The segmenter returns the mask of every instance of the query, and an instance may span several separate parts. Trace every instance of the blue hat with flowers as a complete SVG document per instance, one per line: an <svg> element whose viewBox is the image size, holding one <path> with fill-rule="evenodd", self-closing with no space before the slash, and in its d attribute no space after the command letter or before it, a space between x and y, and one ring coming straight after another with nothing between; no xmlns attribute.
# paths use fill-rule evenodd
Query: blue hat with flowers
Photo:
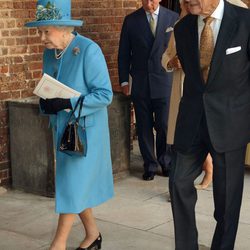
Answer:
<svg viewBox="0 0 250 250"><path fill-rule="evenodd" d="M31 22L26 23L25 26L29 27L48 26L82 26L83 22L84 21L78 20L72 20L71 17L71 0L38 0L37 3L36 20Z"/></svg>

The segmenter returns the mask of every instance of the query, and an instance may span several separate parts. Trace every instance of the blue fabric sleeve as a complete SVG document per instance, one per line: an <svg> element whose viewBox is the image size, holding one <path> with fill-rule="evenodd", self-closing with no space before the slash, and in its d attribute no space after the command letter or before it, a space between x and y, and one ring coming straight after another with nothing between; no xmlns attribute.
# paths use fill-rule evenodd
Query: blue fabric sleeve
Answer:
<svg viewBox="0 0 250 250"><path fill-rule="evenodd" d="M110 79L105 59L103 54L101 50L97 44L91 43L88 47L85 52L84 58L83 69L85 82L90 92L84 97L83 108L81 113L81 117L90 115L109 105L111 103L113 95L112 90ZM74 108L79 97L74 97L76 98L71 98L71 103L73 108ZM75 111L75 116L78 116L79 109Z"/></svg>

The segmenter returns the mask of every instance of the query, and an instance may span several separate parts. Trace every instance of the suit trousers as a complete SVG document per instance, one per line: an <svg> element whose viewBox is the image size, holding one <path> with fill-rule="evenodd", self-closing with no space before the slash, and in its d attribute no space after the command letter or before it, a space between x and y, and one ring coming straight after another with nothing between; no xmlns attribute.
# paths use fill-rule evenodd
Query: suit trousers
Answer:
<svg viewBox="0 0 250 250"><path fill-rule="evenodd" d="M166 144L167 125L169 106L169 98L152 99L148 98L132 98L135 110L136 122L136 126L139 144L140 151L142 155L144 163L144 172L156 172L157 166L159 162L162 168L169 170L170 166L171 159L171 155L170 146ZM155 142L153 128L155 129L156 133L156 157L154 148Z"/></svg>
<svg viewBox="0 0 250 250"><path fill-rule="evenodd" d="M209 136L205 118L203 118L201 122L199 130L190 150L187 152L181 152L177 150L176 155L173 160L173 164L169 184L171 199L172 210L174 219L176 250L198 250L198 233L196 225L195 212L195 207L197 199L197 192L194 186L194 180L202 173L202 165L209 151L213 160L213 190L215 210L214 217L217 223L213 238L211 250L233 250L237 231L242 198L244 174L244 163L246 146L233 151L221 153L215 151L211 143Z"/></svg>

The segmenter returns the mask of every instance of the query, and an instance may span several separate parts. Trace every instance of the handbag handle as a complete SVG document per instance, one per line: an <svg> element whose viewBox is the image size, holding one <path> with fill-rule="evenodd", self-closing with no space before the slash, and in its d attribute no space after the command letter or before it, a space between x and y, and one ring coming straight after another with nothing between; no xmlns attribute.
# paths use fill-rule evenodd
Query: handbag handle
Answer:
<svg viewBox="0 0 250 250"><path fill-rule="evenodd" d="M78 123L80 118L81 112L82 110L84 97L82 96L81 95L78 99L76 104L69 118L68 123L70 122L72 117L75 113L76 110L79 105L80 105L78 116L76 119L77 124ZM84 122L85 123L85 120L84 118ZM86 125L84 124L84 126Z"/></svg>
<svg viewBox="0 0 250 250"><path fill-rule="evenodd" d="M80 99L79 103L80 101L80 106L78 116L76 120L76 123L79 123L81 113L83 106L84 96L80 96L79 99ZM84 126L83 124L84 127L83 128L85 129L85 116L83 117L84 121Z"/></svg>

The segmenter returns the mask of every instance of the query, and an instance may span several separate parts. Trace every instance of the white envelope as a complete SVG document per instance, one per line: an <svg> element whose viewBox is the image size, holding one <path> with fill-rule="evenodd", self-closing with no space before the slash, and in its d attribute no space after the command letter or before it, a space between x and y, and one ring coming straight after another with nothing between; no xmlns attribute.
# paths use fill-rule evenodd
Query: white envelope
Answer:
<svg viewBox="0 0 250 250"><path fill-rule="evenodd" d="M237 47L228 48L226 51L226 55L232 54L237 52L241 50L241 46L237 46Z"/></svg>

